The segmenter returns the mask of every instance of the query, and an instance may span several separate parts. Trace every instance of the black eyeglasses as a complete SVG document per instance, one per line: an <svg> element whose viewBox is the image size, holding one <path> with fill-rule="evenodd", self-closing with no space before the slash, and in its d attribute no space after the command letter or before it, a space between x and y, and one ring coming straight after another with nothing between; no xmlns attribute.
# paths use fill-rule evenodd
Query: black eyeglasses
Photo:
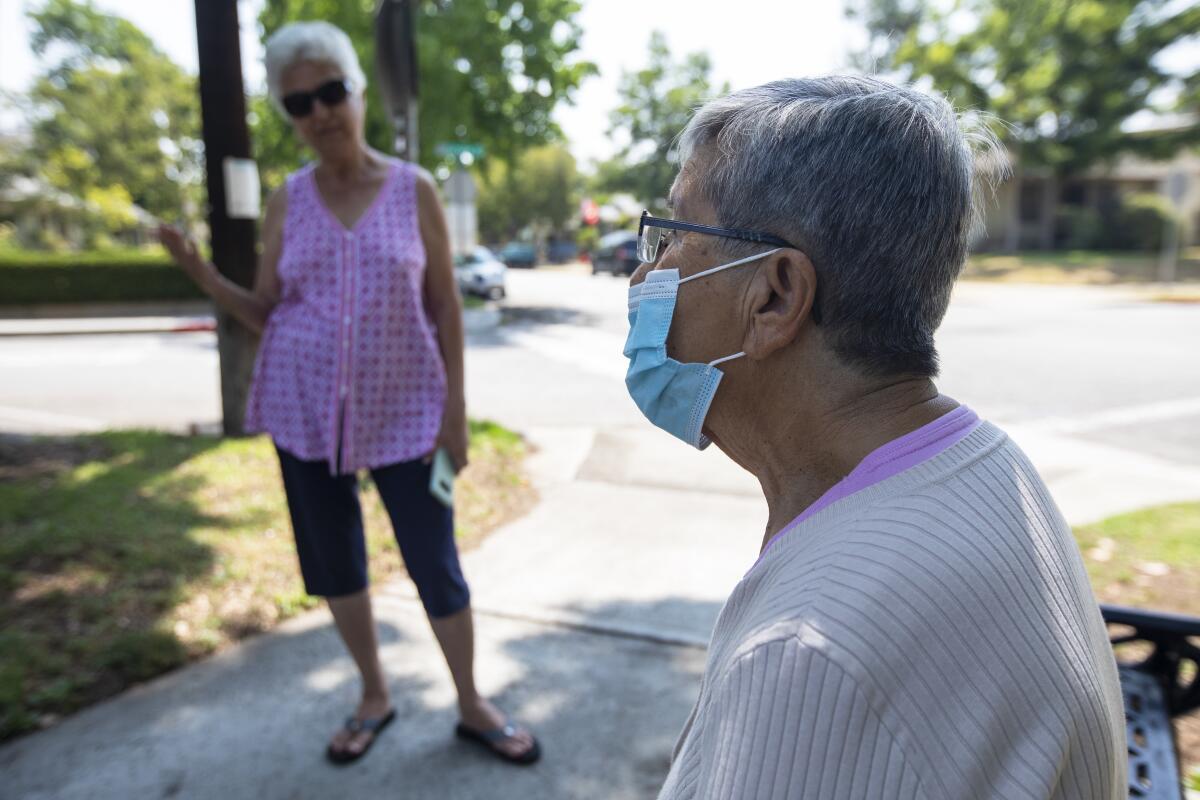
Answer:
<svg viewBox="0 0 1200 800"><path fill-rule="evenodd" d="M644 210L639 223L638 238L638 258L644 263L654 263L657 259L659 247L666 230L680 230L764 244L779 247L798 249L788 242L771 234L737 229L725 228L654 217Z"/></svg>
<svg viewBox="0 0 1200 800"><path fill-rule="evenodd" d="M351 92L351 87L345 79L334 79L309 92L297 92L286 95L282 100L282 104L289 115L294 118L300 118L305 117L312 113L314 106L314 100L318 100L327 107L332 107L344 102Z"/></svg>
<svg viewBox="0 0 1200 800"><path fill-rule="evenodd" d="M785 240L768 233L713 226L654 217L647 211L643 211L639 224L637 246L637 256L642 263L653 263L657 261L660 245L666 232L670 230L679 230L757 243L774 247L799 248ZM820 324L821 316L815 297L812 308L812 318L815 323Z"/></svg>

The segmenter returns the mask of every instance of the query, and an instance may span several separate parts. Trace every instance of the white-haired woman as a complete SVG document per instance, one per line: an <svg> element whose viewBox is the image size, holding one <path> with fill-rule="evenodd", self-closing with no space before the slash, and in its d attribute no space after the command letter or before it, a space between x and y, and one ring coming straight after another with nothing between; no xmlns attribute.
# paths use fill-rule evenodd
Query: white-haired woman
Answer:
<svg viewBox="0 0 1200 800"><path fill-rule="evenodd" d="M387 508L405 564L417 587L457 688L461 715L457 733L512 763L530 764L541 755L537 740L477 693L473 677L473 629L468 590L460 568L453 533L453 512L429 494L431 453L445 447L458 470L467 464L468 435L464 396L461 305L453 272L446 225L435 186L426 172L372 150L363 139L365 78L346 33L326 22L302 22L282 28L267 41L266 62L270 95L291 120L297 135L316 152L317 161L293 174L269 200L262 228L262 255L253 291L226 280L176 228L163 227L160 238L177 261L216 302L263 336L245 420L248 429L270 433L277 450L307 592L326 597L338 630L363 678L362 702L328 743L328 758L346 764L364 755L394 715L380 659L370 597L356 471L369 468Z"/></svg>

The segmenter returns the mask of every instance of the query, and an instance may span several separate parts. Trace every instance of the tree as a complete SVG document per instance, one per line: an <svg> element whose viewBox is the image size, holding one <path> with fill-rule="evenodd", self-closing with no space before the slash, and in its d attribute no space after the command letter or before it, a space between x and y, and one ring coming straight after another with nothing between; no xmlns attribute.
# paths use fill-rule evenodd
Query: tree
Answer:
<svg viewBox="0 0 1200 800"><path fill-rule="evenodd" d="M696 108L714 95L710 80L711 62L707 55L700 52L689 54L679 63L674 63L663 33L651 33L648 66L641 70L623 74L619 85L620 105L610 115L610 135L625 134L629 141L613 159L598 166L596 180L597 188L607 191L631 193L649 208L662 212L679 163L677 138ZM716 94L728 93L729 87L725 84Z"/></svg>
<svg viewBox="0 0 1200 800"><path fill-rule="evenodd" d="M512 168L498 159L490 160L485 168L478 201L480 231L485 241L498 241L514 236L524 228L533 227L539 237L554 232L561 232L578 207L579 181L575 160L564 146L555 144L532 148L523 153Z"/></svg>
<svg viewBox="0 0 1200 800"><path fill-rule="evenodd" d="M965 0L952 8L927 0L863 0L850 14L863 20L870 36L870 47L856 59L859 66L893 71L906 80L925 78L960 106L990 112L1005 124L998 132L1024 165L1048 168L1053 177L1069 176L1128 151L1158 158L1173 155L1181 146L1200 142L1200 122L1155 136L1131 136L1122 129L1128 119L1142 110L1167 111L1176 103L1194 102L1200 81L1200 69L1183 76L1166 72L1156 58L1168 47L1200 31L1200 5L1151 0Z"/></svg>
<svg viewBox="0 0 1200 800"><path fill-rule="evenodd" d="M197 192L201 173L198 110L194 80L160 51L142 31L125 19L98 11L89 0L49 0L40 10L29 13L35 27L31 44L38 57L57 57L36 80L29 94L33 133L30 154L48 183L81 199L103 200L104 213L114 224L129 217L117 208L126 199L165 219L179 219L187 193Z"/></svg>
<svg viewBox="0 0 1200 800"><path fill-rule="evenodd" d="M596 72L594 65L571 58L579 47L581 31L575 19L581 5L577 0L424 0L417 11L417 35L421 105L419 117L420 163L431 168L440 162L433 149L440 142L461 140L482 144L489 157L511 162L524 149L559 139L562 133L550 117L558 101L567 100L585 77ZM259 20L266 36L288 22L307 19L326 19L347 32L368 75L374 70L373 0L267 0ZM268 185L280 182L282 174L299 163L301 153L287 122L262 99L254 107L254 139ZM379 150L391 151L392 135L383 102L373 87L368 86L366 132L368 141Z"/></svg>

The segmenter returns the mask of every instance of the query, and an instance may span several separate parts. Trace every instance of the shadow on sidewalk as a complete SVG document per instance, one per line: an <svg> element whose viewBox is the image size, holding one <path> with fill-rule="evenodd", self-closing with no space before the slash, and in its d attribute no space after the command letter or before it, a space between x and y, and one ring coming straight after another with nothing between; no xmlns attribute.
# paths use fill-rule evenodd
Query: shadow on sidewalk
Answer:
<svg viewBox="0 0 1200 800"><path fill-rule="evenodd" d="M357 700L358 678L327 618L314 616L81 713L52 729L0 748L0 766L8 790L23 798L312 798L366 796L468 800L559 798L619 800L653 796L667 773L671 749L696 697L704 650L484 616L477 622L480 682L503 709L534 728L544 745L544 761L531 768L515 768L451 737L457 715L446 669L418 606L397 604L379 609L383 652L398 718L364 761L345 769L326 765L321 754L327 738ZM713 616L715 604L671 599L653 603L615 603L587 610L597 626L612 617L640 616L649 625L664 608Z"/></svg>

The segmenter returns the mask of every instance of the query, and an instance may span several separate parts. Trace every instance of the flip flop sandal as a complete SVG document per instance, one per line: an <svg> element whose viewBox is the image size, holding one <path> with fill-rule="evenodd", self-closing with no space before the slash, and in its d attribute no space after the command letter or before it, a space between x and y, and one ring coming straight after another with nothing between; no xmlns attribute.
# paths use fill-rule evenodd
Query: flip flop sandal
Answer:
<svg viewBox="0 0 1200 800"><path fill-rule="evenodd" d="M506 762L518 765L532 765L541 758L541 749L536 737L529 749L520 755L512 756L497 748L496 744L505 740L514 738L518 732L517 727L510 721L498 728L483 732L474 730L460 723L456 727L456 735L461 739L472 742L488 750L492 755Z"/></svg>
<svg viewBox="0 0 1200 800"><path fill-rule="evenodd" d="M366 745L361 751L353 752L347 749L335 750L332 743L327 747L326 755L329 761L338 765L345 765L353 762L364 756L371 748L381 733L395 719L395 710L391 709L383 717L377 718L358 719L354 717L348 717L344 724L344 729L353 734L368 732L372 734Z"/></svg>

